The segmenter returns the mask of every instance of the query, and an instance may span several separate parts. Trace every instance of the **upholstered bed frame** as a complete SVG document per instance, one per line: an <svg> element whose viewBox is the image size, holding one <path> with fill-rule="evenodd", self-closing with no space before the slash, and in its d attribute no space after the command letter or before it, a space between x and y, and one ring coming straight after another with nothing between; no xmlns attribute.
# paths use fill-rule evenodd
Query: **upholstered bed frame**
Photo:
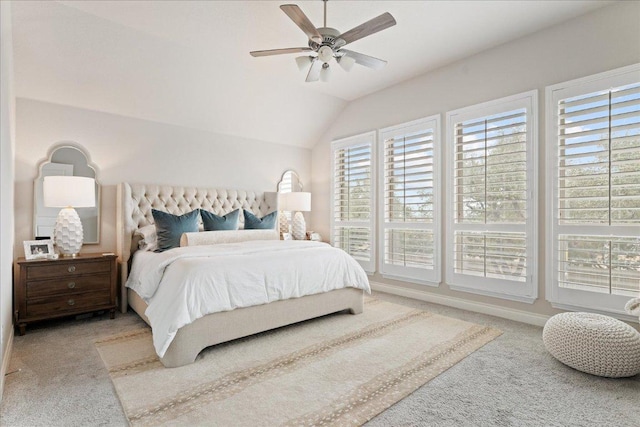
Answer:
<svg viewBox="0 0 640 427"><path fill-rule="evenodd" d="M137 293L125 287L132 257L138 246L139 239L135 236L135 231L146 225L153 224L152 208L178 215L200 208L222 215L238 208L247 209L259 217L277 210L277 192L262 193L238 190L212 189L121 183L117 189L117 251L121 273L120 309L124 313L130 305L148 324L148 318L144 315L147 304ZM355 288L346 288L329 292L207 315L180 329L161 361L167 367L175 367L192 363L202 349L212 345L347 309L354 315L363 311L363 291Z"/></svg>

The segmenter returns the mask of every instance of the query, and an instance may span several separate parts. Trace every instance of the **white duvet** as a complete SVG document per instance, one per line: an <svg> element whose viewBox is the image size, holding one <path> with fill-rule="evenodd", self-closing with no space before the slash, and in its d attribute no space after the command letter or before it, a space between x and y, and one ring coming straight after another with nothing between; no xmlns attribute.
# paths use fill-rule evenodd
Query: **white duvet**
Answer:
<svg viewBox="0 0 640 427"><path fill-rule="evenodd" d="M176 248L161 253L139 252L135 254L131 271L126 286L137 292L148 304L146 314L152 326L154 346L158 355L162 358L180 328L207 314L324 292L347 287L359 288L371 293L366 273L354 259L343 251L321 242L264 240L206 246L197 246Z"/></svg>

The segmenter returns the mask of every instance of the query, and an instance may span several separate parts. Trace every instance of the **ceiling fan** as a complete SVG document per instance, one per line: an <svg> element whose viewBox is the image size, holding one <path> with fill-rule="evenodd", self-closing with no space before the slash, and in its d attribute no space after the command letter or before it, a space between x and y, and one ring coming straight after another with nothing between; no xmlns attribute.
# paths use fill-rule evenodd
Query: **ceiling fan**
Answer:
<svg viewBox="0 0 640 427"><path fill-rule="evenodd" d="M350 71L355 63L374 69L379 69L385 66L387 62L380 59L342 48L350 43L395 25L396 21L390 13L385 13L343 33L326 25L326 12L327 0L324 0L324 22L323 27L316 28L297 5L289 4L279 6L285 13L309 38L308 47L301 47L253 51L249 53L255 57L306 52L311 54L296 58L297 66L302 70L309 67L305 82L328 81L330 71L329 64L334 58L345 71Z"/></svg>

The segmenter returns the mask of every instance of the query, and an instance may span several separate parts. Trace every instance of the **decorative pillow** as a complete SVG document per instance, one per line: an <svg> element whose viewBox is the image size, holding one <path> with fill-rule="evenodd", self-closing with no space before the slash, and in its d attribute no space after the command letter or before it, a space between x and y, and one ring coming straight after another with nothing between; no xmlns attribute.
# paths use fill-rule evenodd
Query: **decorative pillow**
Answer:
<svg viewBox="0 0 640 427"><path fill-rule="evenodd" d="M253 240L279 240L279 232L274 229L260 229L256 230L226 230L205 232L189 233L184 233L180 240L180 247L188 246L211 245L229 243L235 243Z"/></svg>
<svg viewBox="0 0 640 427"><path fill-rule="evenodd" d="M138 243L138 249L144 251L154 251L157 247L157 239L156 228L155 224L152 224L142 227L134 232L134 236L138 236L141 238Z"/></svg>
<svg viewBox="0 0 640 427"><path fill-rule="evenodd" d="M260 218L257 217L248 210L243 209L244 219L244 230L255 229L271 229L275 228L277 217L277 210Z"/></svg>
<svg viewBox="0 0 640 427"><path fill-rule="evenodd" d="M157 247L156 252L160 252L180 246L180 238L183 233L188 232L198 232L198 226L199 210L194 210L188 213L178 216L152 209L152 214L155 222L157 238Z"/></svg>
<svg viewBox="0 0 640 427"><path fill-rule="evenodd" d="M204 227L204 231L236 230L238 229L238 221L240 210L238 209L228 213L224 216L220 216L208 211L200 209L200 215L201 215Z"/></svg>

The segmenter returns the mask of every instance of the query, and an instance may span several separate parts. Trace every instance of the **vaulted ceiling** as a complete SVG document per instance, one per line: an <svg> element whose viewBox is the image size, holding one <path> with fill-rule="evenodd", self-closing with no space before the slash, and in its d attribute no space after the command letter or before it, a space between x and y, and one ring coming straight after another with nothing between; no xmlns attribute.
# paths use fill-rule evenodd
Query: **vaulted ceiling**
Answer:
<svg viewBox="0 0 640 427"><path fill-rule="evenodd" d="M328 4L327 25L343 32L385 12L391 12L398 25L351 44L350 49L389 61L385 69L374 71L357 65L348 73L336 66L330 82L304 83L305 75L296 67L295 54L256 58L249 56L251 50L307 46L306 36L278 7L286 1L33 1L12 3L16 96L247 138L310 148L350 101L474 54L572 18L611 3L604 1L353 1L330 0ZM323 3L318 1L295 1L317 27L322 26Z"/></svg>

